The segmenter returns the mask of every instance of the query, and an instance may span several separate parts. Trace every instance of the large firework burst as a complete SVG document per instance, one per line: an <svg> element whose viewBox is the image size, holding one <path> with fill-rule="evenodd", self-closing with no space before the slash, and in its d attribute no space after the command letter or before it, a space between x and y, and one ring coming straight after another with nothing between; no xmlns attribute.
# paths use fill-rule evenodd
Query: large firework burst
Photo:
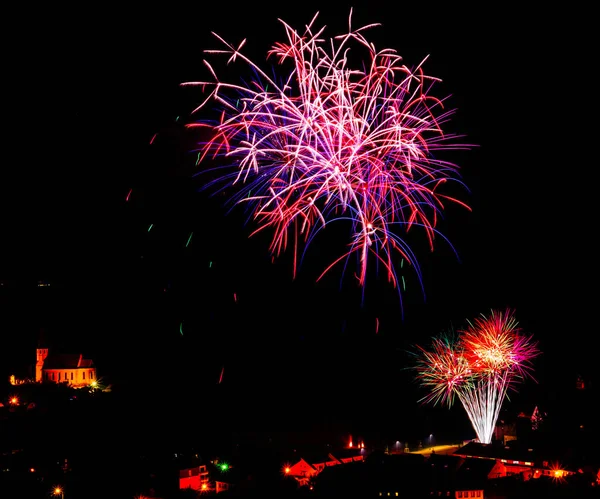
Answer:
<svg viewBox="0 0 600 499"><path fill-rule="evenodd" d="M333 221L346 220L350 229L347 251L325 268L319 279L334 266L357 255L357 279L364 288L370 257L383 266L389 282L399 284L395 264L403 260L412 265L423 288L419 263L402 234L414 227L422 229L432 250L436 234L445 239L436 227L447 202L468 206L444 191L446 182L453 181L464 187L456 165L435 156L440 150L469 149L470 145L457 142L459 136L445 133L442 129L455 110L445 110L444 99L434 97L430 90L439 79L426 75L423 70L424 61L412 68L407 67L396 51L388 48L379 50L363 36L364 31L378 25L373 24L355 29L351 27L352 10L347 33L327 40L323 38L324 27L315 29L316 14L302 35L281 20L288 40L275 43L267 55L279 63L272 72L290 70L281 77L271 76L241 52L246 40L235 46L214 34L225 47L205 53L227 55L228 63L241 62L255 75L251 81L238 84L221 81L210 62L204 61L212 77L211 81L186 82L182 85L198 85L212 90L194 112L204 109L209 102L217 102L222 111L217 121L203 119L187 126L209 128L209 139L199 144L199 163L210 157L218 161L219 181L240 187L230 201L249 203L256 226L255 232L270 229L273 235L270 250L276 257L290 245L294 252L294 276L298 263L298 252L303 252L318 232ZM350 67L349 56L353 44L368 55L360 68Z"/></svg>

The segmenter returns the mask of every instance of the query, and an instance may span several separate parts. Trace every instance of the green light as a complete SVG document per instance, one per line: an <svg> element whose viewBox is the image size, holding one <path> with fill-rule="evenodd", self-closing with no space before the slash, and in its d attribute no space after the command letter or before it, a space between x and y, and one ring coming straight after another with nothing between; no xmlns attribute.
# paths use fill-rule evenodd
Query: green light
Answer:
<svg viewBox="0 0 600 499"><path fill-rule="evenodd" d="M223 471L227 471L229 469L229 465L227 463L223 463L219 465L222 472Z"/></svg>

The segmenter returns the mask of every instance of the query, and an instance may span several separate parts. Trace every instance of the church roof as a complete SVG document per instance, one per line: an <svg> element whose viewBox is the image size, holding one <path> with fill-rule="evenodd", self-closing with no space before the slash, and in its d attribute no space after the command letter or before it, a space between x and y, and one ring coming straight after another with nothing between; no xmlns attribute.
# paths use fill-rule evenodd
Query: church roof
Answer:
<svg viewBox="0 0 600 499"><path fill-rule="evenodd" d="M93 360L84 358L82 354L51 354L44 360L43 369L66 369L89 368L95 367L94 366Z"/></svg>

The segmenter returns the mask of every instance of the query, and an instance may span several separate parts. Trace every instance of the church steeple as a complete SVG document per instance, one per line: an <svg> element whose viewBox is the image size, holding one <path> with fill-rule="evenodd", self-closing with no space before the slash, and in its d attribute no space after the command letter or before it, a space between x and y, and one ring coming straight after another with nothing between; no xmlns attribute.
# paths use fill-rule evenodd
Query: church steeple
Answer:
<svg viewBox="0 0 600 499"><path fill-rule="evenodd" d="M42 327L38 336L38 342L36 352L36 382L42 382L42 371L45 359L47 358L49 351L49 346L47 340L47 336L45 331Z"/></svg>

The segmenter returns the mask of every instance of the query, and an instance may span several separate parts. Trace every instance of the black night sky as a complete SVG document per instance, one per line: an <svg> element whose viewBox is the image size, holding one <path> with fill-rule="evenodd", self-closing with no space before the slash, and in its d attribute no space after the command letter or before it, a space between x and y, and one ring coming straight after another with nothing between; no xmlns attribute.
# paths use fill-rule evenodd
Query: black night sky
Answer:
<svg viewBox="0 0 600 499"><path fill-rule="evenodd" d="M364 302L353 278L345 279L340 290L339 274L314 282L337 250L335 232L313 242L294 280L289 253L272 263L267 236L248 237L252 229L239 209L228 214L222 199L199 189L203 177L195 177L195 132L183 127L203 95L198 88L180 88L182 82L206 78L203 50L219 46L211 31L236 44L247 37L246 53L262 65L269 46L286 37L278 17L300 30L318 10L307 3L258 4L162 7L158 10L124 11L95 10L38 12L13 45L4 100L6 145L2 175L0 376L32 362L39 329L44 327L55 346L70 352L82 350L95 359L99 374L136 394L137 400L162 407L172 397L171 412L183 422L193 407L204 406L211 422L280 431L309 420L360 429L375 423L392 428L402 412L417 420L419 391L406 371L411 347L494 308L514 308L521 326L538 340L544 354L535 363L540 383L573 383L577 375L598 376L592 364L599 345L596 325L595 184L593 150L583 137L589 104L585 54L576 41L562 37L556 21L570 22L568 13L523 11L504 5L483 10L401 3L354 1L353 26L382 22L367 35L379 48L394 47L410 66L429 56L425 72L442 79L436 91L458 110L451 125L477 147L447 156L458 165L470 192L463 195L473 212L450 206L440 227L459 253L459 260L441 240L432 255L418 239L413 243L423 270L425 298L413 280L402 295L404 318L395 291L382 275L368 280ZM346 30L350 5L321 8L320 18L328 38ZM51 287L37 288L37 281L51 282Z"/></svg>

